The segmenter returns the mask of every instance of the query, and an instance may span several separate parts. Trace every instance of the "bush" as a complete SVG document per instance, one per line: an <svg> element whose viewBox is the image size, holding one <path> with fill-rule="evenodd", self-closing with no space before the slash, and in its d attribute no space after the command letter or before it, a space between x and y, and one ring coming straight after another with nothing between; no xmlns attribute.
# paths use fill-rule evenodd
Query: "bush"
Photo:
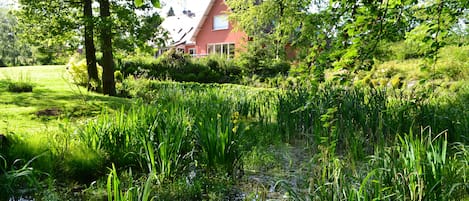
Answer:
<svg viewBox="0 0 469 201"><path fill-rule="evenodd" d="M86 59L77 60L79 59L75 57L71 57L67 65L68 73L70 74L70 78L72 82L73 83L80 86L87 86L88 84L88 75ZM97 64L98 72L98 77L101 79L103 71L101 66ZM90 83L93 88L97 87L99 86L96 86L100 83ZM100 79L99 81L101 84L101 80Z"/></svg>
<svg viewBox="0 0 469 201"><path fill-rule="evenodd" d="M29 76L24 76L23 74L19 74L21 75L15 80L12 79L8 77L7 78L4 83L6 86L8 91L11 92L17 93L28 92L32 92L33 88L33 84Z"/></svg>
<svg viewBox="0 0 469 201"><path fill-rule="evenodd" d="M219 55L210 55L210 56L203 58L197 60L200 64L208 66L211 70L218 73L222 75L220 82L226 83L227 82L234 83L238 82L241 78L243 74L243 70L235 61Z"/></svg>
<svg viewBox="0 0 469 201"><path fill-rule="evenodd" d="M124 80L124 76L123 75L120 71L115 71L114 74L115 80L118 82L122 82Z"/></svg>
<svg viewBox="0 0 469 201"><path fill-rule="evenodd" d="M8 91L11 92L19 93L26 92L32 92L33 88L33 85L31 83L22 81L18 81L20 82L12 82L8 83Z"/></svg>
<svg viewBox="0 0 469 201"><path fill-rule="evenodd" d="M0 67L7 67L7 66L1 58L0 61Z"/></svg>
<svg viewBox="0 0 469 201"><path fill-rule="evenodd" d="M152 57L133 57L122 60L122 65L120 66L120 70L125 77L132 75L139 77L167 80L168 79L183 82L219 83L236 82L241 76L242 70L236 66L234 62L221 57L212 56L200 59L192 59L187 55L173 50L169 50L156 59Z"/></svg>
<svg viewBox="0 0 469 201"><path fill-rule="evenodd" d="M460 46L462 47L454 46L446 46L441 48L438 54L439 58L435 67L436 73L444 75L449 78L456 80L463 80L469 77L469 71L467 70L469 67L469 46Z"/></svg>
<svg viewBox="0 0 469 201"><path fill-rule="evenodd" d="M263 73L266 75L271 76L275 76L279 74L286 75L290 69L290 65L288 62L279 60L275 60L272 64L265 69Z"/></svg>

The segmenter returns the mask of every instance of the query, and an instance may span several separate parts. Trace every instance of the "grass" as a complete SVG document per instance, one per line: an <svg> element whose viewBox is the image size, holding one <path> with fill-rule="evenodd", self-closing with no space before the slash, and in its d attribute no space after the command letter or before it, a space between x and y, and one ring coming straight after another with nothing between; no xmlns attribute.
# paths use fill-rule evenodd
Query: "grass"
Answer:
<svg viewBox="0 0 469 201"><path fill-rule="evenodd" d="M36 170L49 173L39 177L40 181L45 177L60 178L61 182L70 178L87 182L90 177L94 178L102 171L94 169L102 167L100 156L81 145L73 136L71 127L81 121L99 114L104 107L111 111L131 104L131 100L105 96L88 92L83 88L79 88L69 83L66 72L65 66L32 66L26 67L0 68L0 123L0 134L4 134L8 140L7 148L2 148L2 154L8 164L12 164L15 160L32 160L28 164ZM13 93L8 90L8 84L13 80L21 80L26 74L27 82L34 86L34 91L27 93ZM21 190L23 185L18 185L15 190ZM43 156L36 159L38 155Z"/></svg>
<svg viewBox="0 0 469 201"><path fill-rule="evenodd" d="M469 55L468 54L469 46L456 46L452 45L441 48L438 54L438 59L435 64L429 63L423 58L399 59L381 62L376 64L371 71L367 71L359 72L357 75L358 84L364 84L378 86L391 86L394 88L413 88L420 85L431 85L442 86L447 89L444 91L455 91L461 83L461 81L469 79L468 62Z"/></svg>
<svg viewBox="0 0 469 201"><path fill-rule="evenodd" d="M111 200L226 200L242 197L249 199L290 198L296 200L417 200L422 199L437 200L468 199L467 170L468 150L467 144L469 92L468 88L438 96L427 88L409 90L372 87L350 87L331 85L320 85L307 89L286 90L259 88L227 84L182 83L128 79L124 80L125 90L134 99L124 99L102 96L71 85L65 80L62 66L1 69L6 73L14 73L16 69L32 75L31 80L35 87L32 93L10 93L0 84L0 93L5 96L0 105L6 108L0 114L10 117L1 125L10 142L4 155L6 165L19 158L28 160L41 155L26 166L48 173L47 178L54 180L70 189L75 183L82 187L82 196L101 197ZM55 75L56 80L50 80L50 75ZM43 177L35 177L43 183Z"/></svg>
<svg viewBox="0 0 469 201"><path fill-rule="evenodd" d="M55 129L59 123L58 119L69 118L79 118L93 116L100 112L102 107L118 108L122 105L126 105L131 104L129 100L112 97L109 97L87 92L85 88L78 88L68 82L65 66L33 66L27 67L0 68L0 105L0 133L36 133L46 129ZM7 80L22 75L28 75L30 82L35 85L33 93L22 93L18 94L9 92L5 84ZM47 110L45 109L58 108L62 113L56 117L50 118L36 115L38 111Z"/></svg>

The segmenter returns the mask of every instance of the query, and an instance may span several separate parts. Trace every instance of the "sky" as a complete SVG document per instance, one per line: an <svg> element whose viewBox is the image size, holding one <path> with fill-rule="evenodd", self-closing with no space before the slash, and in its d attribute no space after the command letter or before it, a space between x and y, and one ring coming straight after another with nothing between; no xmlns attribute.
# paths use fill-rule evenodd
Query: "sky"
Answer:
<svg viewBox="0 0 469 201"><path fill-rule="evenodd" d="M202 13L205 9L207 5L209 2L209 0L161 0L163 5L164 5L162 15L166 14L170 7L174 7L173 8L176 14L181 14L184 9L189 10L197 14ZM16 4L17 0L0 0L0 7L11 7Z"/></svg>
<svg viewBox="0 0 469 201"><path fill-rule="evenodd" d="M15 5L17 1L18 0L0 0L0 7L5 7L5 8L9 7L13 7L13 5Z"/></svg>
<svg viewBox="0 0 469 201"><path fill-rule="evenodd" d="M174 9L176 15L181 14L184 9L189 10L197 14L203 14L203 12L207 6L209 2L209 0L163 0L164 7L163 10L162 15L165 15L167 11L171 7L173 7L173 11Z"/></svg>

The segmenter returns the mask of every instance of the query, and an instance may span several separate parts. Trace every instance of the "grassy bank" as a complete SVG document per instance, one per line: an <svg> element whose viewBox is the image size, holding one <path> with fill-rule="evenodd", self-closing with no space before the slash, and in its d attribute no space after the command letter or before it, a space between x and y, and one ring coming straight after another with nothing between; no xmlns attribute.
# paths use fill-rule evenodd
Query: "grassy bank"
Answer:
<svg viewBox="0 0 469 201"><path fill-rule="evenodd" d="M2 146L3 161L1 180L6 194L12 196L32 196L38 199L57 200L69 199L80 200L223 200L243 199L250 200L431 200L455 200L468 199L468 139L469 123L467 90L452 91L437 97L429 90L411 91L383 88L359 88L330 85L320 85L306 89L284 90L225 84L183 83L128 79L121 84L132 99L112 98L91 93L71 85L64 79L63 67L30 67L4 70L11 73L28 69L44 76L31 76L29 82L34 84L33 92L19 93L8 92L7 85L15 79L3 79L2 92L7 98L4 105L14 109L0 112L11 117L5 130L10 144ZM37 112L57 107L58 114L44 117ZM23 113L15 115L15 108ZM49 69L54 69L53 78ZM30 129L20 127L26 124Z"/></svg>
<svg viewBox="0 0 469 201"><path fill-rule="evenodd" d="M0 93L1 97L0 104L0 117L2 120L0 123L0 133L35 133L41 130L48 129L53 129L58 123L57 119L77 119L95 115L101 111L101 107L105 106L108 107L128 104L129 100L103 96L93 93L89 93L86 89L78 87L70 83L65 66L32 66L26 67L0 68ZM31 84L34 90L30 93L16 93L8 91L8 85L22 82Z"/></svg>

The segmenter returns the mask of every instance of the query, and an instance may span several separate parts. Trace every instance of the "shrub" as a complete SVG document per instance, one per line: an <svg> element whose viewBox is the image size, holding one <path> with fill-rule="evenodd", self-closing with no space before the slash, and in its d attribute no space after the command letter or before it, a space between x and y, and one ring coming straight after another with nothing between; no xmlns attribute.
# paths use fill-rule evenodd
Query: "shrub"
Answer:
<svg viewBox="0 0 469 201"><path fill-rule="evenodd" d="M290 69L290 65L288 62L279 60L274 60L267 68L263 69L261 69L261 75L270 76L275 76L279 74L281 74L286 75Z"/></svg>
<svg viewBox="0 0 469 201"><path fill-rule="evenodd" d="M88 75L86 59L77 60L79 59L75 57L71 57L67 65L68 73L70 74L70 78L72 82L73 83L80 86L87 86L88 84ZM103 71L101 66L97 64L98 72L98 76L100 79L102 75L102 71ZM98 83L91 83L92 87L97 87Z"/></svg>
<svg viewBox="0 0 469 201"><path fill-rule="evenodd" d="M221 75L220 79L222 80L218 81L224 83L228 82L235 83L233 82L238 82L242 76L243 72L243 70L234 60L218 55L211 55L209 56L204 58L198 59L194 62L198 62L199 64L208 66L211 70Z"/></svg>
<svg viewBox="0 0 469 201"><path fill-rule="evenodd" d="M440 49L439 53L439 58L436 65L436 70L435 68L436 73L442 74L449 78L456 80L461 80L467 78L469 75L469 71L467 70L469 66L469 46L464 46L460 47L456 46L447 46Z"/></svg>
<svg viewBox="0 0 469 201"><path fill-rule="evenodd" d="M7 67L7 66L1 58L0 61L0 67Z"/></svg>
<svg viewBox="0 0 469 201"><path fill-rule="evenodd" d="M22 74L16 79L18 80L12 80L11 78L7 78L6 82L7 90L10 92L20 93L25 92L32 92L33 88L33 84L30 79L29 76L25 76Z"/></svg>
<svg viewBox="0 0 469 201"><path fill-rule="evenodd" d="M122 73L120 72L122 71L115 71L114 74L115 80L118 82L122 82L124 79L124 77Z"/></svg>
<svg viewBox="0 0 469 201"><path fill-rule="evenodd" d="M159 79L169 79L177 81L186 82L217 83L236 82L239 78L242 72L242 70L235 65L233 61L228 60L225 58L220 58L213 56L201 59L192 59L187 55L173 50L169 50L156 59L152 57L134 57L123 59L120 70L125 77L131 75L148 78Z"/></svg>
<svg viewBox="0 0 469 201"><path fill-rule="evenodd" d="M8 91L11 92L19 93L26 92L32 92L33 88L33 85L29 82L20 81L18 82L12 82L8 83Z"/></svg>

